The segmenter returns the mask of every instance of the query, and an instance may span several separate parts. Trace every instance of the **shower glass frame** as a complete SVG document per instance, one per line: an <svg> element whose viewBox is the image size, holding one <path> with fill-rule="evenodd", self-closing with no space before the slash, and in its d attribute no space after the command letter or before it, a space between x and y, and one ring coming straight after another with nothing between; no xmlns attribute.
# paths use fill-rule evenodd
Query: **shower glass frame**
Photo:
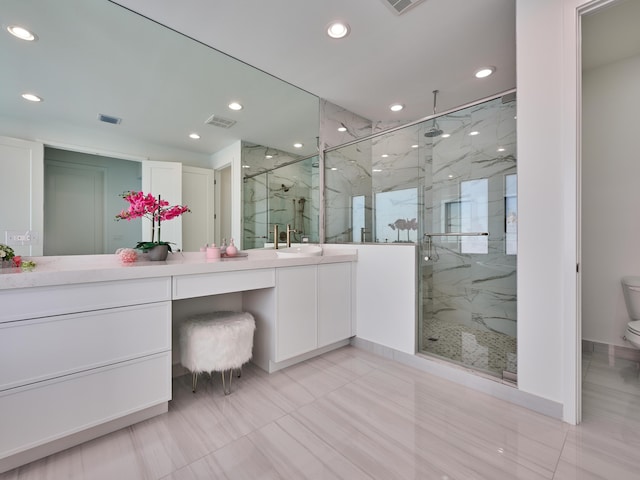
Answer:
<svg viewBox="0 0 640 480"><path fill-rule="evenodd" d="M514 382L517 378L516 254L513 247L517 234L517 194L513 188L517 173L516 150L516 92L512 90L449 111L347 143L324 151L324 227L326 243L412 243L418 246L418 338L417 353L439 358L488 375ZM381 196L416 188L414 204L403 209L399 201L392 211L382 211ZM364 197L365 220L362 234L352 230L352 197ZM426 136L436 121L445 135ZM427 259L427 237L430 241L433 258ZM487 230L488 235L463 235ZM506 250L508 232L511 251ZM415 222L410 211L417 211Z"/></svg>

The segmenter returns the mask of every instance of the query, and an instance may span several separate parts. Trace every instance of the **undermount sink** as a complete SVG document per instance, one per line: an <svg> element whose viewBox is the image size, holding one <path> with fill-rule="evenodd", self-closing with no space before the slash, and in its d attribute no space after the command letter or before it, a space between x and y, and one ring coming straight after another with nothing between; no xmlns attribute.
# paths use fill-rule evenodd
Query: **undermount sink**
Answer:
<svg viewBox="0 0 640 480"><path fill-rule="evenodd" d="M322 247L314 245L305 245L303 246L299 246L277 249L276 252L277 257L282 258L292 258L301 257L322 256Z"/></svg>

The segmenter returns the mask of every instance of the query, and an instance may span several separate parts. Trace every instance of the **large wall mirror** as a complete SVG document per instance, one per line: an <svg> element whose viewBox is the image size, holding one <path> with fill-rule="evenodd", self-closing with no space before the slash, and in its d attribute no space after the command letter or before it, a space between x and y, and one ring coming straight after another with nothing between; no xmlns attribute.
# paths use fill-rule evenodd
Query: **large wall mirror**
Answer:
<svg viewBox="0 0 640 480"><path fill-rule="evenodd" d="M2 0L0 56L2 87L0 91L0 137L38 142L48 149L88 153L128 161L146 161L179 162L183 165L211 169L216 154L243 141L291 153L296 156L311 156L317 153L319 100L311 94L107 0L58 0L51 2L36 0ZM5 229L18 227L7 210L13 206L2 202L0 206L0 243L4 240ZM36 41L24 41L10 35L6 28L12 25L22 25L37 34ZM10 146L0 151L0 166L5 180L0 187L8 187L11 168L7 158ZM42 102L29 102L20 97L24 92L41 96ZM115 213L105 206L105 222L112 224ZM11 182L11 189L20 190L21 175L16 175ZM236 112L228 108L229 102L238 102L244 107ZM114 242L106 241L105 253L110 253ZM193 132L201 136L197 140L189 137ZM119 186L109 185L109 191L117 191ZM294 143L304 144L303 148L293 148ZM80 221L71 215L66 221ZM109 124L110 117L121 120ZM122 192L131 186L123 185ZM41 180L43 190L47 182ZM42 239L46 247L46 234Z"/></svg>

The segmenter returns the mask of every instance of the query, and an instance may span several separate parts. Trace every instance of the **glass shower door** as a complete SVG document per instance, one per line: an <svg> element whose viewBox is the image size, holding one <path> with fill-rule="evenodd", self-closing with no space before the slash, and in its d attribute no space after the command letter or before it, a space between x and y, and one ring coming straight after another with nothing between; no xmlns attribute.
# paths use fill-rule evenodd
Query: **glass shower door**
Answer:
<svg viewBox="0 0 640 480"><path fill-rule="evenodd" d="M419 351L425 354L440 357L487 374L512 381L516 381L517 365L516 342L516 258L514 233L517 219L515 196L516 161L515 156L515 101L506 102L499 98L488 102L438 118L438 128L444 133L430 139L425 172L420 265L421 300L419 338Z"/></svg>

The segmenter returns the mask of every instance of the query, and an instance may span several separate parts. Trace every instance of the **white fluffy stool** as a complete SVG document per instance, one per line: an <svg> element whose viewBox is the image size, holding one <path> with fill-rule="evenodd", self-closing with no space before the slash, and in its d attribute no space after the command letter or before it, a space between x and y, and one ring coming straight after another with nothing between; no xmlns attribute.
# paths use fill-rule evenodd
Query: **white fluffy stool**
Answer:
<svg viewBox="0 0 640 480"><path fill-rule="evenodd" d="M180 328L180 349L182 365L192 372L193 392L196 392L197 377L200 372L210 372L221 371L224 393L228 395L231 389L231 379L233 370L239 370L243 364L249 361L252 357L253 335L255 328L255 321L252 315L246 312L236 312L222 311L197 315L190 317L184 321ZM229 387L225 383L225 371L229 371Z"/></svg>

